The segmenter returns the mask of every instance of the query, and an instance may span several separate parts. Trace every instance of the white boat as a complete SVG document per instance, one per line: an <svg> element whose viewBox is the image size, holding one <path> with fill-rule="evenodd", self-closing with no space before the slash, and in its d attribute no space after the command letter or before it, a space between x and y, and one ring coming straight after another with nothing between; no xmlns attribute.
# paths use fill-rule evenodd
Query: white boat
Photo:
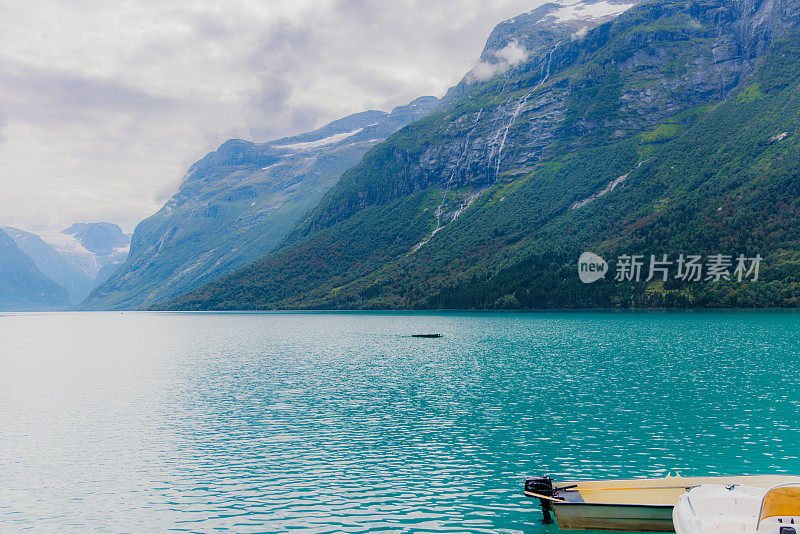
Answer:
<svg viewBox="0 0 800 534"><path fill-rule="evenodd" d="M551 511L560 528L566 530L601 530L651 532L673 532L673 509L682 495L692 488L706 484L718 486L733 485L760 488L762 492L777 484L800 483L800 477L783 475L757 475L753 476L731 476L689 477L671 476L653 479L581 480L554 480L549 477L532 477L526 480L524 494L540 501L546 524L552 522ZM706 532L733 534L737 531L719 530Z"/></svg>
<svg viewBox="0 0 800 534"><path fill-rule="evenodd" d="M800 483L796 482L765 488L733 484L729 485L705 484L694 488L682 495L673 511L673 521L676 534L796 534L800 529Z"/></svg>

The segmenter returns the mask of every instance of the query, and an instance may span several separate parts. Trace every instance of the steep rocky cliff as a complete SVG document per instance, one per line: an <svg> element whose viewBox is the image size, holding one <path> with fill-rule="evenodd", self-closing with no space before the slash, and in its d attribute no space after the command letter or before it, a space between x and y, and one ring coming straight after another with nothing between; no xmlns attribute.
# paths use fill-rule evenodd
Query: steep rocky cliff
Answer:
<svg viewBox="0 0 800 534"><path fill-rule="evenodd" d="M448 103L495 76L525 62L530 56L545 54L554 43L569 39L580 39L590 30L614 18L634 6L639 4L644 0L584 0L559 3L549 2L531 11L502 22L495 27L488 38L477 64L467 73L459 83L448 91L443 101Z"/></svg>

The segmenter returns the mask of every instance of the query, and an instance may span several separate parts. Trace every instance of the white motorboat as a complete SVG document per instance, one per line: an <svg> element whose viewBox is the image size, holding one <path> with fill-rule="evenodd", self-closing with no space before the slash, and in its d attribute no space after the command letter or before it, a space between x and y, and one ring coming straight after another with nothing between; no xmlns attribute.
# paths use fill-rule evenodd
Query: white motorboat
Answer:
<svg viewBox="0 0 800 534"><path fill-rule="evenodd" d="M725 485L715 484L704 484L691 489L681 496L673 511L673 521L676 534L796 534L800 529L800 483L796 482L766 488L734 484Z"/></svg>

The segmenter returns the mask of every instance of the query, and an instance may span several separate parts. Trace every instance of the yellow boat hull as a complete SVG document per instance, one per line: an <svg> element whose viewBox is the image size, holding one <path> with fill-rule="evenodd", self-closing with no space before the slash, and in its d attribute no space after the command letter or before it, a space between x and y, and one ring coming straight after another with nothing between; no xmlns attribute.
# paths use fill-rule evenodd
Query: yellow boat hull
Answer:
<svg viewBox="0 0 800 534"><path fill-rule="evenodd" d="M673 506L669 505L663 506L629 505L591 504L572 503L562 505L555 503L552 508L559 528L566 530L597 530L620 531L653 532L674 532L672 516Z"/></svg>

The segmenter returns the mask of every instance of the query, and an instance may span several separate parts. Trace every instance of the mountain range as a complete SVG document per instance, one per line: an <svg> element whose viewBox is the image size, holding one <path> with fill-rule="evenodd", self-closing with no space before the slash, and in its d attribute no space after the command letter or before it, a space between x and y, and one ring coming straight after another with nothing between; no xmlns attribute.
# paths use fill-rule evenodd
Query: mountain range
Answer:
<svg viewBox="0 0 800 534"><path fill-rule="evenodd" d="M655 0L632 6L606 23L537 40L529 36L561 22L555 15L516 18L497 27L489 56L500 60L469 74L432 114L405 127L364 154L267 257L158 307L172 309L401 308L510 308L670 306L797 306L800 265L797 234L800 163L797 129L800 112L800 2L796 0ZM680 257L763 258L759 280L738 281L730 272L722 278L602 280L588 285L578 280L577 257L588 250L607 258L670 258L673 271ZM584 11L606 3L582 3ZM575 5L556 8L582 11Z"/></svg>
<svg viewBox="0 0 800 534"><path fill-rule="evenodd" d="M6 228L17 250L37 259L33 266L20 260L6 270L55 302L62 297L41 279L58 280L75 302L95 283L82 309L164 309L189 310L287 309L571 308L616 307L792 306L800 305L800 204L800 141L797 135L800 106L800 0L589 0L547 4L496 25L476 65L440 100L425 96L390 112L370 111L354 114L307 133L263 143L232 139L190 167L178 191L161 209L136 227L127 253L123 240L104 248L108 263L95 265L91 285L45 248L56 242ZM588 282L578 271L578 257L593 257L607 269ZM705 260L696 279L686 276L686 257ZM88 228L73 228L59 238L90 239ZM743 278L740 268L746 258L752 267ZM638 270L624 274L631 260Z"/></svg>
<svg viewBox="0 0 800 534"><path fill-rule="evenodd" d="M77 223L60 232L45 232L38 234L7 226L0 227L0 233L5 243L4 254L0 254L0 264L19 272L23 266L27 276L15 275L18 285L14 288L10 282L0 293L0 309L11 310L44 309L62 309L79 303L101 282L127 258L131 235L123 233L119 226L109 223ZM39 281L35 284L22 284L23 280Z"/></svg>
<svg viewBox="0 0 800 534"><path fill-rule="evenodd" d="M191 166L179 190L157 213L141 222L134 231L130 255L125 263L103 284L92 292L82 306L87 309L143 308L176 296L267 255L336 182L344 171L356 164L366 152L402 127L427 115L439 104L435 97L421 97L388 113L381 111L365 111L335 121L314 131L265 143L256 143L239 139L230 140Z"/></svg>
<svg viewBox="0 0 800 534"><path fill-rule="evenodd" d="M344 172L358 163L369 150L401 128L426 116L440 105L435 97L423 97L390 112L370 111L354 114L311 132L266 143L230 140L190 168L179 190L158 213L140 223L134 233L131 253L126 263L110 279L95 290L83 304L83 309L145 308L177 296L259 259L271 251L318 203ZM550 3L499 25L491 34L476 66L445 97L445 101L455 100L465 91L520 63L530 50L579 34L612 18L637 2L581 2L565 5Z"/></svg>

